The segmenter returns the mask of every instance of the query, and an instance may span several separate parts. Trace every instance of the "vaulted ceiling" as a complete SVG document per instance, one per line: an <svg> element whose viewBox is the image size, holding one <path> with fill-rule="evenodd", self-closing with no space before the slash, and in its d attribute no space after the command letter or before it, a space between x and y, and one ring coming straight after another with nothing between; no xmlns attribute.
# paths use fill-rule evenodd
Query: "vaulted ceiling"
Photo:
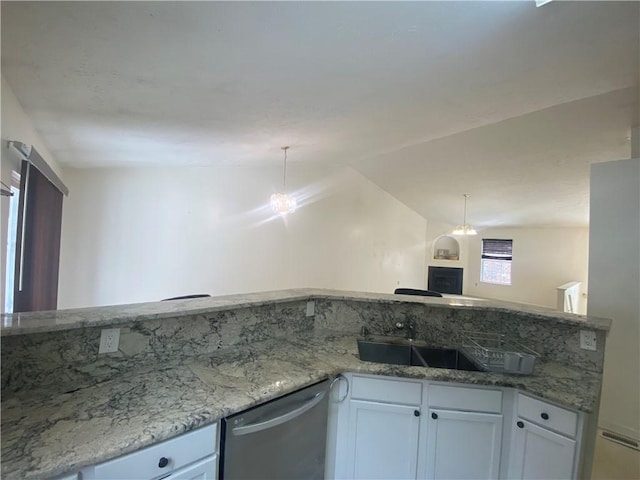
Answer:
<svg viewBox="0 0 640 480"><path fill-rule="evenodd" d="M588 220L588 180L590 163L630 158L629 128L638 124L640 35L640 2L554 2L537 9L533 0L513 2L356 2L352 3L262 2L2 2L2 71L52 154L62 166L229 164L262 165L281 161L280 145L294 145L293 162L325 162L352 167L428 219L452 223L460 222L463 193L470 193L469 216L478 226L585 225Z"/></svg>

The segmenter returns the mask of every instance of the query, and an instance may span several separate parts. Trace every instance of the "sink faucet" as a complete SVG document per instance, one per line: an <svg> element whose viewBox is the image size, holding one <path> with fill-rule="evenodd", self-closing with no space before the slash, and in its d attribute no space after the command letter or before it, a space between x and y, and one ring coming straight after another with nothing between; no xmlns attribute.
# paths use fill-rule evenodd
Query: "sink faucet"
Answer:
<svg viewBox="0 0 640 480"><path fill-rule="evenodd" d="M398 330L405 330L407 340L413 341L415 338L415 326L414 321L410 320L407 322L397 322L395 325Z"/></svg>

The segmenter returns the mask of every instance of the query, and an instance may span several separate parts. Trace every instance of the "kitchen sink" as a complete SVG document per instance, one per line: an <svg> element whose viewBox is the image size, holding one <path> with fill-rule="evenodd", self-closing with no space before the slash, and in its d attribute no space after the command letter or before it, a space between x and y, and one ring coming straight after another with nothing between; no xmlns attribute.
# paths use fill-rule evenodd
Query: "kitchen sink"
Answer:
<svg viewBox="0 0 640 480"><path fill-rule="evenodd" d="M402 339L386 340L358 339L359 358L363 361L378 363L413 366L419 366L435 368L444 368L471 371L481 371L478 367L459 350L451 348L441 348L422 345L415 345L411 340Z"/></svg>
<svg viewBox="0 0 640 480"><path fill-rule="evenodd" d="M358 344L359 356L362 361L401 365L427 366L426 362L422 359L418 353L414 351L412 345L395 342L374 341L358 339Z"/></svg>
<svg viewBox="0 0 640 480"><path fill-rule="evenodd" d="M463 353L457 349L449 348L440 348L416 346L412 346L415 352L421 356L429 367L436 368L445 368L470 371L480 371L476 364L472 361Z"/></svg>

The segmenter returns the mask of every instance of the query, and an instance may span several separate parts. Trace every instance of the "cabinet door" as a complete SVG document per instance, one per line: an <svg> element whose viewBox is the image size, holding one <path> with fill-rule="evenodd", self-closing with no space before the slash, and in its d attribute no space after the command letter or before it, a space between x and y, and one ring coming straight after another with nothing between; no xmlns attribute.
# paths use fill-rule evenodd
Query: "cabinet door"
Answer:
<svg viewBox="0 0 640 480"><path fill-rule="evenodd" d="M518 417L514 435L514 444L511 456L510 478L525 479L552 479L556 480L573 478L573 469L576 446L575 440L570 439L535 425Z"/></svg>
<svg viewBox="0 0 640 480"><path fill-rule="evenodd" d="M167 478L171 480L215 480L217 477L217 470L218 466L217 455L215 455L190 465L180 470L176 471Z"/></svg>
<svg viewBox="0 0 640 480"><path fill-rule="evenodd" d="M417 407L353 400L349 404L349 426L347 436L348 440L347 445L348 450L347 469L348 478L359 479L416 479L418 442L420 419Z"/></svg>
<svg viewBox="0 0 640 480"><path fill-rule="evenodd" d="M498 478L501 448L502 430L502 415L430 409L428 413L427 474L427 479L494 479Z"/></svg>

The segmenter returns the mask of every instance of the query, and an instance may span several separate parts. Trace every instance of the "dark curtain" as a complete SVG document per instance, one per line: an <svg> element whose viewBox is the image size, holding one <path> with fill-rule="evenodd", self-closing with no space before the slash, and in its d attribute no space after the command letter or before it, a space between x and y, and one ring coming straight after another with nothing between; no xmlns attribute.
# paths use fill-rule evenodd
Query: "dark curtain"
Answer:
<svg viewBox="0 0 640 480"><path fill-rule="evenodd" d="M36 168L27 161L22 161L21 180L16 249L14 292L14 312L21 312L43 310L52 310L57 308L58 281L63 194Z"/></svg>

